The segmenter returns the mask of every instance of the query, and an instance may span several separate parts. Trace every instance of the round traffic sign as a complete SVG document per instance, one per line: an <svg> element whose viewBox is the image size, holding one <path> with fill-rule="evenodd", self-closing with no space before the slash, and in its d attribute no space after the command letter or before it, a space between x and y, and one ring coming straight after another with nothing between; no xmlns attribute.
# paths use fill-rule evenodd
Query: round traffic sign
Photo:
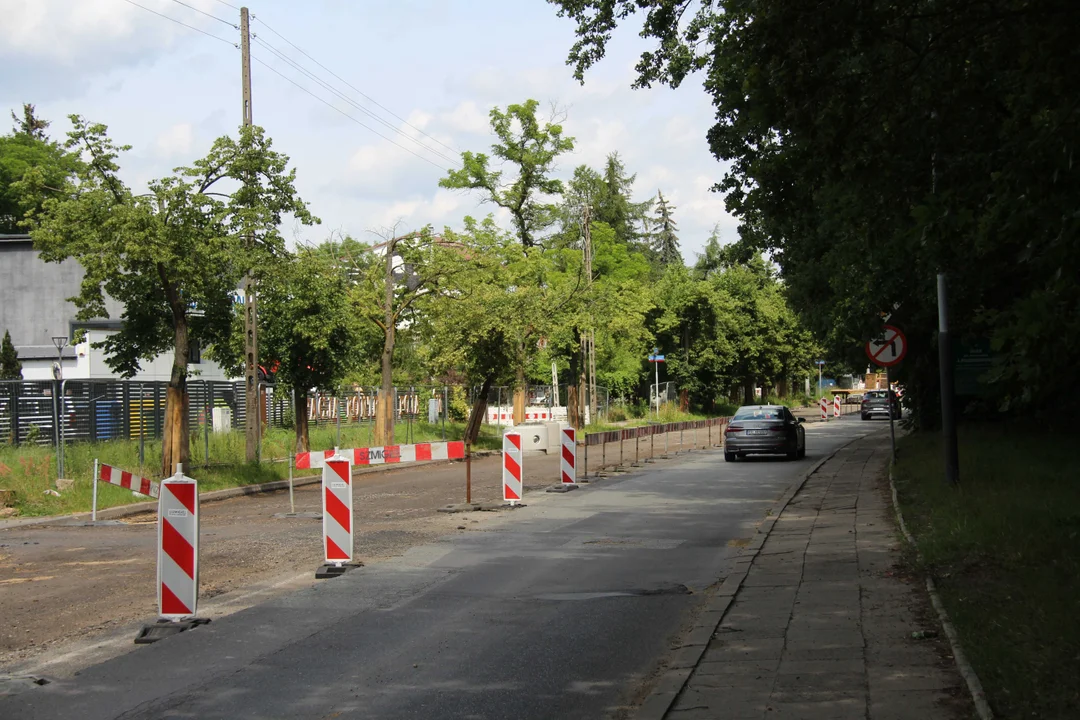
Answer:
<svg viewBox="0 0 1080 720"><path fill-rule="evenodd" d="M907 340L901 330L891 325L885 325L883 335L866 343L866 352L871 361L883 367L891 367L896 365L905 357L907 350Z"/></svg>

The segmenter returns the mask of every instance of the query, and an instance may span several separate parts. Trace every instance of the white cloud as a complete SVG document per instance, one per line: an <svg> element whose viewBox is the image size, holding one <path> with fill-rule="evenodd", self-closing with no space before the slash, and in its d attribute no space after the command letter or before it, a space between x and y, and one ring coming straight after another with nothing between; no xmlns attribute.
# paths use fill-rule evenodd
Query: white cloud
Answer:
<svg viewBox="0 0 1080 720"><path fill-rule="evenodd" d="M193 126L189 123L178 123L157 136L155 145L160 157L170 159L189 156L194 148L195 142Z"/></svg>
<svg viewBox="0 0 1080 720"><path fill-rule="evenodd" d="M487 113L479 108L476 102L467 100L457 104L451 112L443 113L440 117L441 124L459 132L471 134L486 134L489 129L489 119Z"/></svg>

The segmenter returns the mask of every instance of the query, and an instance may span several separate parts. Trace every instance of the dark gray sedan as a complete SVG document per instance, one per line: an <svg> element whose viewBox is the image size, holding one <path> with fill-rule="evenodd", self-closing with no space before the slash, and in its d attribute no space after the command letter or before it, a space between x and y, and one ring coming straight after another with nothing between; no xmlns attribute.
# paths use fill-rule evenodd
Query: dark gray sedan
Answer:
<svg viewBox="0 0 1080 720"><path fill-rule="evenodd" d="M740 407L725 429L725 460L730 462L750 454L785 454L789 460L805 457L805 431L802 418L796 419L786 406L759 405Z"/></svg>

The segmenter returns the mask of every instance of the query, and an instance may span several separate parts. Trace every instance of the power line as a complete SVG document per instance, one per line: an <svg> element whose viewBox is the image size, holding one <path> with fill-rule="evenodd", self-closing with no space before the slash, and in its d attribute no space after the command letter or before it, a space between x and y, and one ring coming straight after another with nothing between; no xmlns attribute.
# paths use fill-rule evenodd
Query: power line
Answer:
<svg viewBox="0 0 1080 720"><path fill-rule="evenodd" d="M227 25L235 29L239 29L237 25L231 22L218 17L212 14L190 5L180 0L171 0L175 3L182 6L199 13L205 16Z"/></svg>
<svg viewBox="0 0 1080 720"><path fill-rule="evenodd" d="M448 156L436 149L409 135L396 126L380 117L361 105L290 58L282 52L256 35L252 35L255 41L292 67L372 119L378 122L407 140L449 163L456 164L456 159Z"/></svg>
<svg viewBox="0 0 1080 720"><path fill-rule="evenodd" d="M258 16L253 15L253 19L265 26L269 30L317 65L332 76L363 97L395 118L456 155L460 154L459 150L444 143L416 127L345 80L314 58L301 48L276 31Z"/></svg>
<svg viewBox="0 0 1080 720"><path fill-rule="evenodd" d="M237 47L237 44L219 36L183 22L146 7L130 0L123 0L129 4L139 8L177 24L205 35L225 43L233 47Z"/></svg>
<svg viewBox="0 0 1080 720"><path fill-rule="evenodd" d="M223 5L231 8L237 11L239 11L238 7L224 0L215 0L219 3Z"/></svg>
<svg viewBox="0 0 1080 720"><path fill-rule="evenodd" d="M448 169L398 143L362 122L325 99L317 95L279 71L253 54L252 59L268 69L307 94L388 142L445 172L449 172Z"/></svg>

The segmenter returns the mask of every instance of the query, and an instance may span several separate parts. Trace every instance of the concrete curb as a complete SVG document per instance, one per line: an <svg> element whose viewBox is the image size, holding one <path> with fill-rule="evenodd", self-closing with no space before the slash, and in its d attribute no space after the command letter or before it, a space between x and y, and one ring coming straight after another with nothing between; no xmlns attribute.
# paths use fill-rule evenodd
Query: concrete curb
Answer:
<svg viewBox="0 0 1080 720"><path fill-rule="evenodd" d="M791 484L767 512L753 540L744 548L736 559L732 571L712 595L701 615L707 619L705 623L694 627L687 635L682 646L678 648L668 668L658 679L653 689L634 715L635 720L662 720L675 702L698 663L748 575L750 568L782 513L812 475L844 448L867 436L854 438L839 446L812 466L802 477Z"/></svg>
<svg viewBox="0 0 1080 720"><path fill-rule="evenodd" d="M201 493L199 494L200 503L214 502L242 496L287 490L289 486L289 480L281 480L258 484L248 485ZM25 518L0 521L0 530L31 526L69 524L75 522L90 522L91 513L83 512L68 515ZM97 513L98 521L111 520L149 512L157 512L158 501L147 501L101 509ZM372 474L421 466L456 463L463 463L464 459L426 461L404 464L394 464L371 466L360 469L354 468L353 476ZM300 487L321 482L321 475L293 478L293 487ZM502 452L494 450L484 450L471 453L473 458L497 455Z"/></svg>
<svg viewBox="0 0 1080 720"><path fill-rule="evenodd" d="M930 599L951 647L956 665L968 688L980 720L992 720L994 716L986 698L984 690L978 675L967 659L962 647L958 634L950 619L937 591L932 578L928 574L926 578L926 586ZM914 538L907 527L900 509L896 487L894 482L892 465L889 467L889 484L894 512L903 535L918 557L922 558Z"/></svg>

